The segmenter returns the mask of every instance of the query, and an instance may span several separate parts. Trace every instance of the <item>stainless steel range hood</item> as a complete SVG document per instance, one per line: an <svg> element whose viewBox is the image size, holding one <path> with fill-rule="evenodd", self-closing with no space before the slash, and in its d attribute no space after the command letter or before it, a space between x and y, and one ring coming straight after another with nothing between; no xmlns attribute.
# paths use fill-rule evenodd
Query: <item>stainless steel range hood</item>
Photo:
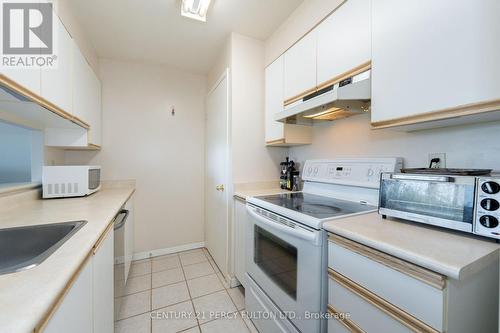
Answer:
<svg viewBox="0 0 500 333"><path fill-rule="evenodd" d="M369 112L371 93L371 71L368 70L359 74L334 84L328 86L306 96L300 100L286 106L284 110L276 114L275 120L286 123L300 124L305 125L311 124L316 120L324 121L328 120L330 121L362 113Z"/></svg>

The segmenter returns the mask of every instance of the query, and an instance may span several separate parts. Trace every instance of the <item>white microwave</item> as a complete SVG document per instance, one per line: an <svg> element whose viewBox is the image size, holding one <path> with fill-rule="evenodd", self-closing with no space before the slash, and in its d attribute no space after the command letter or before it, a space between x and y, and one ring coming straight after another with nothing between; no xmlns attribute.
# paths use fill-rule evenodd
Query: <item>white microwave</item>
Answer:
<svg viewBox="0 0 500 333"><path fill-rule="evenodd" d="M97 191L101 188L101 166L44 166L42 175L43 197L44 198L77 197L89 195Z"/></svg>

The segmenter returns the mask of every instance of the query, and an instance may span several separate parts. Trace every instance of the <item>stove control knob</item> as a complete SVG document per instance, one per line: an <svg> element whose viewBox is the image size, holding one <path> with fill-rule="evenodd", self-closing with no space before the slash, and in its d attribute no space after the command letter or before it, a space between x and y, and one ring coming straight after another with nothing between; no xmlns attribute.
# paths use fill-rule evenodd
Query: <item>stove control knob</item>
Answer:
<svg viewBox="0 0 500 333"><path fill-rule="evenodd" d="M307 171L308 175L311 175L313 169L311 168L313 167L309 167Z"/></svg>
<svg viewBox="0 0 500 333"><path fill-rule="evenodd" d="M499 192L500 192L500 185L496 182L492 181L488 181L488 182L483 183L481 187L482 191L488 194L495 194Z"/></svg>
<svg viewBox="0 0 500 333"><path fill-rule="evenodd" d="M489 215L484 215L486 216L481 216L480 221L481 225L485 227L490 229L495 228L499 225L499 223L498 219L494 217Z"/></svg>
<svg viewBox="0 0 500 333"><path fill-rule="evenodd" d="M497 211L500 206L499 202L497 200L489 198L485 199L483 199L480 204L482 208L488 211Z"/></svg>

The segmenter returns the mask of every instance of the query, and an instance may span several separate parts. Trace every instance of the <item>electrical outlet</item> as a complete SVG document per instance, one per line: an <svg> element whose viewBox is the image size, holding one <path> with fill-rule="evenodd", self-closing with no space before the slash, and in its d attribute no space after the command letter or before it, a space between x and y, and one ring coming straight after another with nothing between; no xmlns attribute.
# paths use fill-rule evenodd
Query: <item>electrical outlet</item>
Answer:
<svg viewBox="0 0 500 333"><path fill-rule="evenodd" d="M437 166L439 168L446 168L446 153L429 153L428 158L428 165L430 165L432 159L439 158L439 162Z"/></svg>

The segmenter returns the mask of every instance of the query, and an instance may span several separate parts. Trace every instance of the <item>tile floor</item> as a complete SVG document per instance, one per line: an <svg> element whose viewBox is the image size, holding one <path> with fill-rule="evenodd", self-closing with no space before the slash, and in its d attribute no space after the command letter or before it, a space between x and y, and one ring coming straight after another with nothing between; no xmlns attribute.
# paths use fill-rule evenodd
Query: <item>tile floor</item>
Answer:
<svg viewBox="0 0 500 333"><path fill-rule="evenodd" d="M236 333L243 332L257 332L252 323L246 318L241 317L244 309L244 291L242 287L230 288L223 278L222 274L206 249L198 249L132 262L127 288L122 296L122 306L115 327L115 333L146 333L187 332L191 333L228 332Z"/></svg>

